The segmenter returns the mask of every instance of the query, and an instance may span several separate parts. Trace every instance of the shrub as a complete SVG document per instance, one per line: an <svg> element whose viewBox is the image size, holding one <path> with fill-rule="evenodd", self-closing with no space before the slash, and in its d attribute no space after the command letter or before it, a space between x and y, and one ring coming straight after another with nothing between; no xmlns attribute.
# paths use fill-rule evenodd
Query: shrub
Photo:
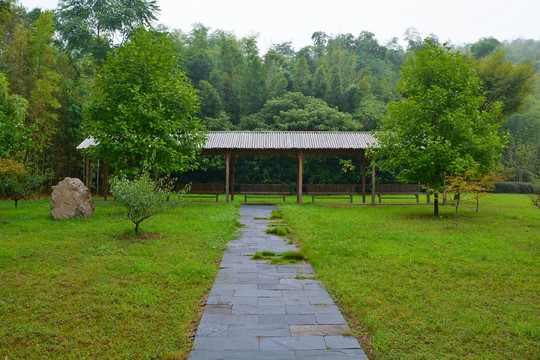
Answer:
<svg viewBox="0 0 540 360"><path fill-rule="evenodd" d="M535 192L535 188L532 184L528 183L512 182L496 182L493 192L496 193L522 194L529 194Z"/></svg>
<svg viewBox="0 0 540 360"><path fill-rule="evenodd" d="M111 183L111 189L115 197L126 209L126 217L135 224L135 234L138 233L139 224L146 219L158 213L164 212L177 206L181 205L183 198L183 192L178 196L172 196L174 195L170 188L161 183L157 186L147 173L143 173L133 180L129 180L124 176L117 178L112 178Z"/></svg>
<svg viewBox="0 0 540 360"><path fill-rule="evenodd" d="M18 201L36 193L39 188L48 177L46 175L34 174L29 173L23 165L9 159L0 159L0 194L7 197L15 202L15 209L18 205Z"/></svg>

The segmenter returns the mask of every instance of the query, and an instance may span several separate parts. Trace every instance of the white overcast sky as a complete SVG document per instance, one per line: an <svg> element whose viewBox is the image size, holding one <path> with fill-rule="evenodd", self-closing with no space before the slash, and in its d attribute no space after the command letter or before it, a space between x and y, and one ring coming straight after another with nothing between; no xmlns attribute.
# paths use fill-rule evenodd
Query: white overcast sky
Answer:
<svg viewBox="0 0 540 360"><path fill-rule="evenodd" d="M158 15L158 22L172 29L180 29L185 32L190 32L193 23L200 23L214 30L219 29L231 32L240 38L257 33L260 47L263 53L273 44L292 41L295 51L306 45L311 45L311 34L316 31L323 31L328 34L351 33L356 37L362 31L371 31L382 45L395 36L402 40L405 30L410 27L414 27L425 37L433 33L443 42L449 41L453 44L473 43L481 38L492 36L502 41L519 38L540 40L540 0L409 0L332 0L328 1L312 0L275 0L267 1L241 0L198 0L192 1L170 0L157 0L162 12ZM22 5L29 9L40 7L44 9L56 9L57 0L19 0Z"/></svg>

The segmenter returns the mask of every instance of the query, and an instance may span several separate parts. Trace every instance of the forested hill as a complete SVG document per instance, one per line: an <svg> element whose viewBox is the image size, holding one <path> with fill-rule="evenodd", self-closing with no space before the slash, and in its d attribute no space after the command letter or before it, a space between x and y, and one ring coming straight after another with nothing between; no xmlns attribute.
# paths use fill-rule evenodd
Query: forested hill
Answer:
<svg viewBox="0 0 540 360"><path fill-rule="evenodd" d="M378 128L390 102L400 100L395 90L401 66L427 41L412 28L405 33L406 49L400 46L397 38L385 44L379 43L373 33L327 35L323 31L311 34L312 45L299 49L292 48L291 43L274 44L265 54L260 54L255 37L240 38L221 30L216 30L197 24L189 32L169 31L160 25L151 29L156 36L167 36L172 41L178 61L197 89L201 105L199 117L209 130L373 130ZM127 41L135 28L142 26L149 28L155 19L157 9L142 0L140 9L119 6L114 13L81 10L73 6L73 1L61 0L55 13L36 9L28 12L14 0L0 2L0 158L9 157L51 173L56 180L67 176L82 177L83 157L74 148L86 135L81 127L85 103L101 64L114 49ZM469 53L486 85L486 94L496 100L509 99L502 122L514 135L510 148L538 142L540 130L540 91L526 101L528 91L511 93L512 86L531 83L532 69L540 67L540 40L524 40L502 43L494 39L484 39L456 50ZM10 119L23 118L24 131Z"/></svg>
<svg viewBox="0 0 540 360"><path fill-rule="evenodd" d="M407 49L400 47L397 37L387 44L380 44L373 33L363 32L356 37L351 34L328 35L323 32L315 32L312 36L313 45L297 50L291 47L290 42L275 45L265 54L259 57L255 38L239 38L219 30L211 32L209 28L198 23L189 33L173 32L180 52L186 60L186 70L194 85L198 88L201 101L201 117L210 130L373 130L378 128L389 102L399 100L399 94L394 93L400 68L426 42L415 30L411 29L406 33ZM540 65L540 41L530 40L517 40L510 43L501 43L494 39L486 39L455 50L470 54L478 66L492 66L480 75L488 79L496 72L495 66L510 62L528 64L538 69ZM508 107L506 114L514 119L519 111L520 122L532 123L536 117L531 113L538 104L528 104L527 111L521 113L522 107ZM509 72L506 86L511 82L526 81L527 70L522 68L516 73ZM524 132L519 123L511 128L513 133ZM312 122L306 122L303 115L315 115ZM322 121L331 117L337 121ZM329 107L340 111L334 113ZM428 39L437 42L435 38Z"/></svg>

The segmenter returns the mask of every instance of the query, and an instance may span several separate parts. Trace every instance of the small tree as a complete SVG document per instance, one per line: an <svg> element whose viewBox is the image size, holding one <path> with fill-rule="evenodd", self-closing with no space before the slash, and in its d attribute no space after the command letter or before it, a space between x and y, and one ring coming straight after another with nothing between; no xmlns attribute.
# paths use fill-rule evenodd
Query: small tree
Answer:
<svg viewBox="0 0 540 360"><path fill-rule="evenodd" d="M15 202L15 208L17 208L19 200L26 198L36 193L39 188L47 178L47 175L32 174L22 165L10 159L0 159L0 193Z"/></svg>
<svg viewBox="0 0 540 360"><path fill-rule="evenodd" d="M488 192L494 188L494 182L499 181L503 178L500 175L493 173L481 175L474 169L469 169L462 174L446 177L446 192L454 194L455 208L455 216L456 220L455 225L456 230L458 227L458 213L460 204L467 199L476 199L476 212L478 212L480 198L488 195Z"/></svg>
<svg viewBox="0 0 540 360"><path fill-rule="evenodd" d="M111 190L115 197L126 209L126 217L135 224L135 234L138 234L139 224L143 221L158 213L164 212L181 205L183 198L183 192L173 198L171 188L162 183L157 186L147 172L143 172L133 180L130 180L124 176L112 178L111 183Z"/></svg>

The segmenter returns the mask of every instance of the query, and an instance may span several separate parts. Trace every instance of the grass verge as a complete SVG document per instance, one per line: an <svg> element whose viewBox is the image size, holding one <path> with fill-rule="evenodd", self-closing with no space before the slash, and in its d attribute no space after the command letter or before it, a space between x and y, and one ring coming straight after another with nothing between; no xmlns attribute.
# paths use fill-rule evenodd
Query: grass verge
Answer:
<svg viewBox="0 0 540 360"><path fill-rule="evenodd" d="M51 358L74 359L86 358L99 359L139 359L143 358L186 359L191 346L193 332L200 313L200 308L217 272L220 259L228 241L236 235L238 205L188 205L151 218L141 224L141 235L133 236L133 225L123 217L122 208L115 204L97 204L94 218L53 221L49 215L49 200L23 201L16 211L10 201L0 201L0 359L38 359Z"/></svg>
<svg viewBox="0 0 540 360"><path fill-rule="evenodd" d="M454 207L443 207L439 217L432 216L432 207L393 207L331 208L320 206L281 206L285 219L292 228L304 254L313 265L319 278L323 281L363 342L371 358L384 359L538 359L540 342L540 295L539 278L540 212L532 206L526 195L492 195L481 200L479 214L474 211L475 204L466 202L460 212L460 229L454 231Z"/></svg>

